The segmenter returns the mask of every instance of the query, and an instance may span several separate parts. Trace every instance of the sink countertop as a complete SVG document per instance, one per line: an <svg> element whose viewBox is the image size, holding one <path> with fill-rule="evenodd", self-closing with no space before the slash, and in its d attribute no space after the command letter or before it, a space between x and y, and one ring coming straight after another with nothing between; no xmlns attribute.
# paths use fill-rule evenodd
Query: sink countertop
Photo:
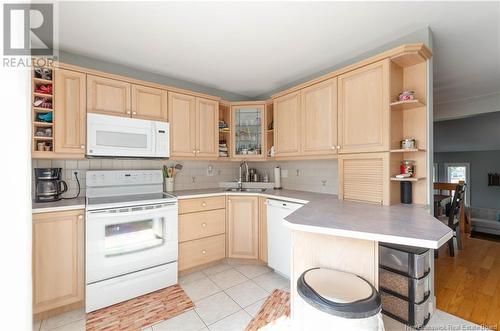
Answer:
<svg viewBox="0 0 500 331"><path fill-rule="evenodd" d="M85 197L81 197L74 199L63 199L58 201L41 203L33 201L32 204L32 213L41 213L63 211L71 210L84 209L85 207L86 201Z"/></svg>
<svg viewBox="0 0 500 331"><path fill-rule="evenodd" d="M286 226L293 230L324 234L383 242L423 247L436 249L452 237L451 229L433 217L426 206L413 204L409 205L400 204L385 206L340 200L335 195L283 189L283 190L268 189L263 192L229 192L224 188L216 188L212 189L182 190L171 193L181 199L222 195L257 195L276 199L306 204L285 218Z"/></svg>

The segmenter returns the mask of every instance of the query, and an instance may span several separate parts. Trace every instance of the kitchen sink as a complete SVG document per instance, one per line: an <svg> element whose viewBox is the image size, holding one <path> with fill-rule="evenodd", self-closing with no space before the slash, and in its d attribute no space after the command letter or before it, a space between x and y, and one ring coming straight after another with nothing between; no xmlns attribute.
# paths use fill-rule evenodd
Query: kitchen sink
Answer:
<svg viewBox="0 0 500 331"><path fill-rule="evenodd" d="M258 193L266 191L266 188L240 188L242 189L236 188L229 188L225 190L229 192L253 192Z"/></svg>

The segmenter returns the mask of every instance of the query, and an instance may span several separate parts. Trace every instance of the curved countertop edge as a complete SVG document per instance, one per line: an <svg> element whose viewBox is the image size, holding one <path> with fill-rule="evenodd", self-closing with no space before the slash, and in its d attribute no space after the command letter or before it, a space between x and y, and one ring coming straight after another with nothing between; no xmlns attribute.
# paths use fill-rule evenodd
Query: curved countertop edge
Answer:
<svg viewBox="0 0 500 331"><path fill-rule="evenodd" d="M451 239L453 235L451 231L443 237L437 241L399 236L394 236L370 232L362 231L345 230L339 229L328 228L310 225L303 225L291 223L285 219L283 224L292 230L297 231L329 235L349 238L366 240L396 244L411 246L428 248L433 249L437 249Z"/></svg>

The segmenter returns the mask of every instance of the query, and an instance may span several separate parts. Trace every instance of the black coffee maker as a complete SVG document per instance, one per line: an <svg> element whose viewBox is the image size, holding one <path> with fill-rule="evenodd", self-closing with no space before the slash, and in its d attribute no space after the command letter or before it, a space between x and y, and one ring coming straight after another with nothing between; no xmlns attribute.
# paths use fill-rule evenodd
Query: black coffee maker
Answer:
<svg viewBox="0 0 500 331"><path fill-rule="evenodd" d="M67 191L68 187L65 181L61 180L61 176L62 168L35 168L35 202L48 202L60 200L63 193Z"/></svg>

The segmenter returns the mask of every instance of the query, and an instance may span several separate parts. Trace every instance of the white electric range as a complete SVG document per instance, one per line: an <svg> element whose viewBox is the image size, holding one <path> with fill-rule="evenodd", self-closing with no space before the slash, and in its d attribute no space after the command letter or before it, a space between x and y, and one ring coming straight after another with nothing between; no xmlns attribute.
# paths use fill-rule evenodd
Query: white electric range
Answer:
<svg viewBox="0 0 500 331"><path fill-rule="evenodd" d="M178 269L177 265L178 255L178 212L177 199L173 196L163 193L163 178L161 170L132 170L130 171L88 171L86 182L86 312L92 311L176 284Z"/></svg>

